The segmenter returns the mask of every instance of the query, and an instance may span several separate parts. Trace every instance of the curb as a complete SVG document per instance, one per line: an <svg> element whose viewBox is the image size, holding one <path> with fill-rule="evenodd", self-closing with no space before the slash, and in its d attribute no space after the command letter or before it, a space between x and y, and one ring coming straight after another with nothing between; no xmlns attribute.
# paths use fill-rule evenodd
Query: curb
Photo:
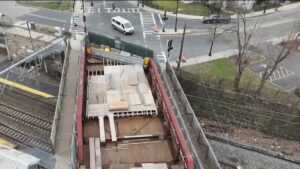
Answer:
<svg viewBox="0 0 300 169"><path fill-rule="evenodd" d="M288 4L280 6L276 11L275 8L273 8L267 9L265 14L264 15L263 11L258 11L246 14L246 18L249 18L256 17L273 13L277 12L286 11L286 10L300 8L300 2L295 2L297 3ZM185 14L178 14L177 17L179 18L192 19L198 19L202 20L204 16L189 15ZM141 7L139 8L146 10L144 11L148 11L158 13L163 15L164 13L164 11L150 7L146 5L143 6L145 7ZM173 12L169 11L167 11L167 15L174 17L176 16ZM231 15L231 18L236 18L236 17L235 13L234 15ZM136 5L134 2L130 1L127 2L135 5Z"/></svg>

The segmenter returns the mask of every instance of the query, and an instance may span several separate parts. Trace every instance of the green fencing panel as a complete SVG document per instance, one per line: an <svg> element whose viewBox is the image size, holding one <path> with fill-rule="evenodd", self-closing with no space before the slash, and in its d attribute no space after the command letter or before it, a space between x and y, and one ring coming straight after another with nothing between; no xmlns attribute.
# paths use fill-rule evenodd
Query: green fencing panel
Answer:
<svg viewBox="0 0 300 169"><path fill-rule="evenodd" d="M143 57L149 57L153 58L154 53L151 49L131 43L123 41L121 41L121 46L120 50L130 53L133 55L135 55ZM88 38L86 41L89 43L94 43L97 45L105 45L110 47L115 48L115 40L114 38L110 38L102 35L91 32L88 33Z"/></svg>
<svg viewBox="0 0 300 169"><path fill-rule="evenodd" d="M102 44L103 45L109 46L110 47L115 48L115 42L113 38L111 38L98 34L90 32L88 33L89 43L94 43L98 45Z"/></svg>
<svg viewBox="0 0 300 169"><path fill-rule="evenodd" d="M132 54L144 57L151 57L152 59L153 55L153 50L149 49L150 48L146 48L142 46L140 46L135 44L122 41L121 50L125 51L129 53L133 53Z"/></svg>

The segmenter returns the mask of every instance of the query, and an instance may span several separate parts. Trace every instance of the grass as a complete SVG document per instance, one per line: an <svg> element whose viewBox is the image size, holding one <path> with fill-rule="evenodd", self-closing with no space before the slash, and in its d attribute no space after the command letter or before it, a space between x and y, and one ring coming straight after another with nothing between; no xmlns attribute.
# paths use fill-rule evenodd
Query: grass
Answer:
<svg viewBox="0 0 300 169"><path fill-rule="evenodd" d="M207 16L211 14L212 8L203 4L203 3L198 2L194 2L187 4L183 3L179 1L178 8L179 9L179 13L183 14L196 15L203 16ZM177 1L175 0L166 0L162 1L158 0L151 0L153 1L148 1L146 4L150 6L158 9L165 10L170 12L174 12L176 11Z"/></svg>
<svg viewBox="0 0 300 169"><path fill-rule="evenodd" d="M18 0L16 2L22 5L30 6L35 7L39 7L44 8L57 10L66 11L70 10L72 7L72 1L70 0L65 0L47 1L43 2L39 1L22 1Z"/></svg>
<svg viewBox="0 0 300 169"><path fill-rule="evenodd" d="M205 81L203 82L214 85L218 85L218 84L221 78L223 81L224 88L233 90L232 89L233 83L235 76L236 71L235 66L232 61L232 60L224 58L225 59L220 59L213 61L201 64L197 64L185 67L182 68L182 70L190 73L196 76L201 74L201 78ZM258 86L260 82L261 78L250 70L246 69L243 74L240 85L241 90L243 91L247 90L248 91L254 91ZM291 97L296 98L296 96L294 97L290 94L286 92L283 92L282 89L275 85L269 82L268 81L265 85L264 89L262 90L264 98L272 98L277 92L286 93L287 97Z"/></svg>

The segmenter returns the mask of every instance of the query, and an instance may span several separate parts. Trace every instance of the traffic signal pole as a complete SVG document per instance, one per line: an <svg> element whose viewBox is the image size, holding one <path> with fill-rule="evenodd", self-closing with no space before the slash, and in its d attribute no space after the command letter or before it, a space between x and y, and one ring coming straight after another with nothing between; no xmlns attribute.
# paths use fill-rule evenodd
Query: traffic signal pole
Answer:
<svg viewBox="0 0 300 169"><path fill-rule="evenodd" d="M181 68L180 67L181 60L183 47L185 35L186 27L187 27L187 23L185 23L183 33L181 42L181 46L178 60L177 69Z"/></svg>

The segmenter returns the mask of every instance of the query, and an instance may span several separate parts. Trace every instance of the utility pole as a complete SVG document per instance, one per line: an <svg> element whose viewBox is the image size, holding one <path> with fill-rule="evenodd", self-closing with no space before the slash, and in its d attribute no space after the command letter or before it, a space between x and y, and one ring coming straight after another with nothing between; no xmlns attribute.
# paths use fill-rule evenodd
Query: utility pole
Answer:
<svg viewBox="0 0 300 169"><path fill-rule="evenodd" d="M29 34L32 47L33 51L35 51L35 48L34 47L32 38L29 26L29 22L27 21L26 20L28 32Z"/></svg>
<svg viewBox="0 0 300 169"><path fill-rule="evenodd" d="M176 12L175 25L175 30L173 31L177 32L177 20L178 8L179 0L177 0Z"/></svg>
<svg viewBox="0 0 300 169"><path fill-rule="evenodd" d="M181 46L179 56L177 67L178 70L180 68L180 64L181 60L183 47L185 35L186 27L187 27L187 23L185 23L183 33L181 42Z"/></svg>
<svg viewBox="0 0 300 169"><path fill-rule="evenodd" d="M3 34L5 43L8 56L8 59L11 61L12 60L8 46L7 42L7 38L5 30L6 25L5 22L4 16L7 16L2 13L0 13L1 16L3 21Z"/></svg>
<svg viewBox="0 0 300 169"><path fill-rule="evenodd" d="M216 21L215 25L212 39L210 49L208 55L209 56L211 56L212 52L212 50L214 42L216 31L217 27L217 23ZM218 18L220 15L220 11L218 11Z"/></svg>

